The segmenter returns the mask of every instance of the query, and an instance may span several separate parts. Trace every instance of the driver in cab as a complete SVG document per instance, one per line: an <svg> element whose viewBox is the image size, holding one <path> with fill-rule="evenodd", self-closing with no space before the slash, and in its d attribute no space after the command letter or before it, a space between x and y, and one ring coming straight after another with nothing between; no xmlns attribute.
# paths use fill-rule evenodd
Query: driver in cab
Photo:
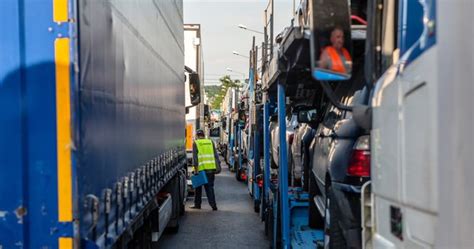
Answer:
<svg viewBox="0 0 474 249"><path fill-rule="evenodd" d="M330 39L331 45L324 48L322 53L321 53L319 65L322 68L330 70L336 72L346 74L350 74L352 67L352 59L348 50L344 46L344 30L340 27L335 27L331 32Z"/></svg>

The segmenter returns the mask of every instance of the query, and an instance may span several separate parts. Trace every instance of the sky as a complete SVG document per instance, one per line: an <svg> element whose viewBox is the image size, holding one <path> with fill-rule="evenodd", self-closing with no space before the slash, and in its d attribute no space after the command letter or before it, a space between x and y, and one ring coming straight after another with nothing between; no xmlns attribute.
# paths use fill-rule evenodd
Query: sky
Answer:
<svg viewBox="0 0 474 249"><path fill-rule="evenodd" d="M267 5L268 0L184 0L184 23L195 24L201 24L201 43L203 47L204 63L204 71L205 85L216 84L219 78L225 75L231 75L232 78L239 79L243 78L242 72L248 77L248 59L240 56L235 55L231 52L236 51L243 55L248 56L252 41L252 36L256 36L256 43L261 44L263 40L263 35L240 29L236 26L243 24L252 29L258 30L263 32L263 27L264 21L263 12ZM274 37L283 30L283 28L290 25L293 7L293 0L275 0L275 28ZM225 68L231 68L233 71L241 73L228 72Z"/></svg>

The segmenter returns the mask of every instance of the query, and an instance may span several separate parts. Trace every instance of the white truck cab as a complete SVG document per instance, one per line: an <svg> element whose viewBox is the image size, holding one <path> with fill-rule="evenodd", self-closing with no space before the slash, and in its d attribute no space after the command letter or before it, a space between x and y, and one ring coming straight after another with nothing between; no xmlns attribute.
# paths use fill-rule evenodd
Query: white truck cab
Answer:
<svg viewBox="0 0 474 249"><path fill-rule="evenodd" d="M383 17L382 46L377 48L386 53L392 64L376 83L372 100L371 185L363 188L362 208L363 244L364 248L472 248L474 241L472 234L474 226L474 204L472 187L469 183L474 175L474 169L471 165L474 158L474 126L473 97L474 55L472 42L474 28L465 28L463 24L472 23L473 3L461 0L447 1L438 0L401 1L380 1L380 11Z"/></svg>

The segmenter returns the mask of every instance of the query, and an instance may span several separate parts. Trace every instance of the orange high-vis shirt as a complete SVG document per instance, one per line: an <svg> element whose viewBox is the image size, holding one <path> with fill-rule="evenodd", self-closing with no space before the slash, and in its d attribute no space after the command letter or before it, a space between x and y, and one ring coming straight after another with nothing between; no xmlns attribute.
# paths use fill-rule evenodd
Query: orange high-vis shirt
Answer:
<svg viewBox="0 0 474 249"><path fill-rule="evenodd" d="M331 60L331 66L330 70L341 73L348 73L342 59L341 59L340 55L334 47L330 46L329 46L325 48L325 52L327 53ZM351 57L347 49L343 48L342 49L343 55L345 59L346 63L352 61Z"/></svg>

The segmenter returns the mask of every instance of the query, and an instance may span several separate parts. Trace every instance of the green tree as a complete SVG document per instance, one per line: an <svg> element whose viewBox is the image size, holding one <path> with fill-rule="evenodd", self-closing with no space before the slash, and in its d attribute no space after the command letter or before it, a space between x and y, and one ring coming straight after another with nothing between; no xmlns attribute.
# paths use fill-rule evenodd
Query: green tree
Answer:
<svg viewBox="0 0 474 249"><path fill-rule="evenodd" d="M242 86L240 81L238 80L233 80L229 75L225 75L218 80L221 82L221 85L215 86L206 86L205 89L207 95L210 101L210 105L212 109L220 109L220 106L224 98L226 93L229 88L239 88Z"/></svg>

